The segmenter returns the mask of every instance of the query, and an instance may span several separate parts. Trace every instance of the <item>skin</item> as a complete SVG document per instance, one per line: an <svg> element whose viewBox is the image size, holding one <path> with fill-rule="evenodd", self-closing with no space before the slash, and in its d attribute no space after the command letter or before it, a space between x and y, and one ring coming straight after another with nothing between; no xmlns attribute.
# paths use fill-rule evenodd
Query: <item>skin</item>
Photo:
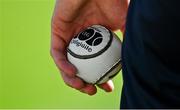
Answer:
<svg viewBox="0 0 180 110"><path fill-rule="evenodd" d="M62 78L67 85L73 88L89 95L94 95L97 91L97 89L95 85L85 83L85 82L76 76L76 69L72 64L68 62L66 55L66 50L68 45L70 41L73 37L75 35L85 28L94 24L99 24L104 26L112 30L113 31L119 29L121 29L121 31L124 31L124 28L128 6L128 0L57 0L52 19L51 36L51 55L54 60L55 63L59 70L62 77ZM111 80L107 82L97 86L99 87L107 92L111 92L114 88L113 83Z"/></svg>

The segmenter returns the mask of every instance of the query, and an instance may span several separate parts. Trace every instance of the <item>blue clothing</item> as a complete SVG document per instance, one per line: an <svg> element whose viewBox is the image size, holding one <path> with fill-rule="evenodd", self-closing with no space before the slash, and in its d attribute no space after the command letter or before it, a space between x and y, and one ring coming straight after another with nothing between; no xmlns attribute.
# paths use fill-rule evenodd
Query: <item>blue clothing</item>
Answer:
<svg viewBox="0 0 180 110"><path fill-rule="evenodd" d="M123 71L123 76L124 82L121 99L121 108L180 108L180 11L180 0L131 0L128 12L126 27L125 35L123 43L122 51Z"/></svg>

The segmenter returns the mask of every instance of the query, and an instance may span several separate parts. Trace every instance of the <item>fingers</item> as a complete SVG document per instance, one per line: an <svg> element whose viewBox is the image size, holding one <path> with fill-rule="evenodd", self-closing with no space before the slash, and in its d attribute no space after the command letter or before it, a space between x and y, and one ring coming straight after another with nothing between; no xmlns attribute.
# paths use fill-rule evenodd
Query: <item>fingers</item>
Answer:
<svg viewBox="0 0 180 110"><path fill-rule="evenodd" d="M67 45L66 41L65 41L60 37L53 33L52 32L51 45L51 55L53 59L59 70L64 72L71 77L75 76L76 70L76 69L72 64L68 62L66 55L67 54L66 51Z"/></svg>
<svg viewBox="0 0 180 110"><path fill-rule="evenodd" d="M53 49L51 53L55 63L60 71L62 71L68 75L70 77L74 77L77 70L76 69L72 64L68 62L64 53L65 52L61 52L60 50Z"/></svg>
<svg viewBox="0 0 180 110"><path fill-rule="evenodd" d="M96 94L97 90L96 86L92 84L88 84L84 82L84 81L77 77L70 77L66 75L66 74L62 72L62 76L65 83L69 86L78 90L83 93L85 93L89 95L93 95ZM109 80L108 82L98 85L98 87L106 91L107 92L112 92L114 89L114 85L112 81L113 80Z"/></svg>
<svg viewBox="0 0 180 110"><path fill-rule="evenodd" d="M56 35L56 31L54 31L52 32L51 47L51 56L53 57L54 61L58 68L61 72L62 77L65 83L66 84L71 87L89 95L94 95L97 91L96 87L95 86L95 85L85 83L85 82L76 76L76 71L77 71L75 67L69 62L68 61L66 55L68 54L66 53L67 43L69 41L67 41L61 37L57 34Z"/></svg>
<svg viewBox="0 0 180 110"><path fill-rule="evenodd" d="M96 87L95 86L95 85L85 83L84 81L77 77L69 77L66 73L62 72L61 73L62 77L65 83L69 86L78 90L83 93L85 93L89 95L94 95L97 91Z"/></svg>
<svg viewBox="0 0 180 110"><path fill-rule="evenodd" d="M68 61L66 57L66 52L65 50L67 49L62 48L65 42L62 41L64 40L59 39L51 42L55 43L56 44L52 44L51 49L51 54L54 60L54 61L58 68L61 72L62 77L65 83L66 84L71 87L89 95L94 95L97 91L97 90L95 86L95 85L85 83L85 82L76 76L76 71L77 71L75 67L70 63ZM58 46L61 45L60 47ZM55 39L54 37L53 39ZM56 45L57 44L59 45Z"/></svg>
<svg viewBox="0 0 180 110"><path fill-rule="evenodd" d="M52 33L51 48L51 54L54 60L54 61L58 68L61 72L62 77L65 83L69 86L89 95L93 95L96 94L97 90L96 86L94 85L85 83L85 82L76 76L76 71L77 71L75 67L69 62L68 61L66 55L67 55L66 50L68 43L69 42L58 35L59 34ZM107 81L109 82L99 85L98 86L107 92L111 92L112 91L114 87L112 81Z"/></svg>
<svg viewBox="0 0 180 110"><path fill-rule="evenodd" d="M112 81L113 80L109 80L108 82L98 85L98 87L106 91L107 92L112 92L114 89L114 85Z"/></svg>
<svg viewBox="0 0 180 110"><path fill-rule="evenodd" d="M78 90L83 89L81 88L85 87L85 84L80 78L76 77L69 77L66 73L62 72L61 73L62 77L66 85L67 84L69 86Z"/></svg>
<svg viewBox="0 0 180 110"><path fill-rule="evenodd" d="M86 84L85 87L84 87L81 89L80 90L81 92L86 93L89 95L92 95L96 94L97 91L97 87L96 89L95 85L90 84Z"/></svg>
<svg viewBox="0 0 180 110"><path fill-rule="evenodd" d="M69 86L78 90L83 93L85 93L89 95L95 95L97 91L97 90L96 86L92 84L88 84L84 82L84 81L77 77L70 77L66 75L66 74L62 72L61 75L62 73L62 77L65 83ZM113 82L110 80L108 82L98 85L98 87L106 91L107 92L112 92L114 88Z"/></svg>

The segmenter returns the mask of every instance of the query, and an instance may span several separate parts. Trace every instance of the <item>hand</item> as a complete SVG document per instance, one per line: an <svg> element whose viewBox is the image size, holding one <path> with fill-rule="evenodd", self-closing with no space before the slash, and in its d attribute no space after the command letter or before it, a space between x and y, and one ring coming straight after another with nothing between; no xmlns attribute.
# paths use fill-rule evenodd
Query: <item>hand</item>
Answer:
<svg viewBox="0 0 180 110"><path fill-rule="evenodd" d="M55 63L60 71L62 77L65 83L69 86L89 95L93 95L95 94L97 90L95 85L89 84L86 83L76 76L76 69L72 64L68 62L66 55L66 50L69 43L73 36L75 35L85 28L94 24L99 24L105 26L110 29L113 30L119 29L123 30L125 24L128 5L128 0L57 0L56 5L52 19L51 45L51 54L53 58ZM112 81L107 81L109 82L99 85L98 86L108 92L112 91L114 87Z"/></svg>

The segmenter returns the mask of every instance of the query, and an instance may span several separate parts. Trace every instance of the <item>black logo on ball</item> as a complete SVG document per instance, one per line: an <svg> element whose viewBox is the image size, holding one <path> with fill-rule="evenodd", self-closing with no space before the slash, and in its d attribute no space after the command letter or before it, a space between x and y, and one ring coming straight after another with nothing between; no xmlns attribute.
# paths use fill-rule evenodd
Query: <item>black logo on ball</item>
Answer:
<svg viewBox="0 0 180 110"><path fill-rule="evenodd" d="M105 43L107 42L106 46L105 44L100 47L98 48L92 48L99 45L103 42L103 39L102 30L95 27L90 27L92 28L89 28L83 31L77 35L72 39L70 43L71 43L70 48L69 46L67 50L68 52L68 53L77 58L82 59L86 59L93 58L99 55L100 55L106 51L110 46L112 42L113 36L111 31L106 28L108 30L104 30L109 32L107 33L111 34L106 36L107 37L109 37L109 41L105 40ZM81 49L85 50L85 52L84 51L83 53ZM85 54L86 51L87 52L89 53L87 53ZM71 46L72 44L72 48ZM75 48L76 47L78 48ZM93 50L94 49L96 50Z"/></svg>
<svg viewBox="0 0 180 110"><path fill-rule="evenodd" d="M82 32L77 36L79 39L79 40L84 41L89 45L91 46L95 46L99 45L102 41L103 40L103 36L98 32L96 32L92 29L88 29Z"/></svg>

